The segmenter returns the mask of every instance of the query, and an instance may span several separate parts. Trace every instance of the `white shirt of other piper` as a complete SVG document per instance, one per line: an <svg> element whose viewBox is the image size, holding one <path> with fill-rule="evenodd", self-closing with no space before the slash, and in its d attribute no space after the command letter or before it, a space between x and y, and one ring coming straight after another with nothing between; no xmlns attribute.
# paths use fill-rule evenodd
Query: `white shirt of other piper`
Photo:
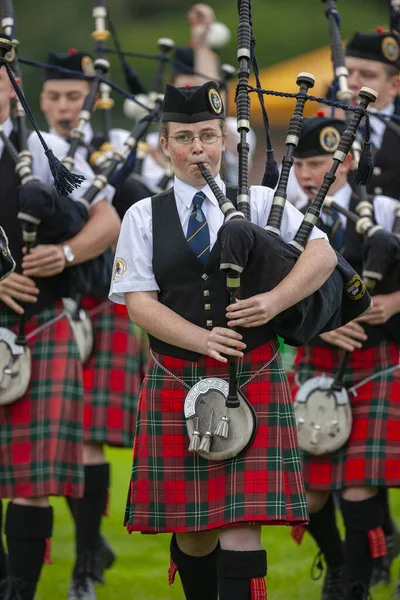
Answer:
<svg viewBox="0 0 400 600"><path fill-rule="evenodd" d="M28 137L27 144L28 150L32 155L32 170L33 174L38 176L42 182L50 185L54 185L54 180L50 170L49 164L43 148L36 132L32 132ZM94 177L94 173L86 161L81 157L77 157L73 172L84 176L85 178L80 187L74 190L69 196L71 199L76 200L82 197L89 187ZM58 136L45 132L41 132L46 143L60 161L67 155L68 150L68 146L67 142ZM2 125L5 136L9 137L13 129L13 123L9 117ZM4 143L0 138L0 158L4 149ZM103 199L105 196L98 195L95 199L92 205ZM115 191L110 187L112 195Z"/></svg>
<svg viewBox="0 0 400 600"><path fill-rule="evenodd" d="M123 129L110 129L110 141L116 150L121 151L124 146L125 141L129 138L130 132ZM90 204L96 204L99 200L106 199L111 203L115 194L115 190L111 185L107 185L96 197L94 201ZM91 177L90 182L92 182L95 175L87 162L88 156L87 149L83 146L78 146L77 150L75 154L75 158L79 157L83 161L87 164L92 174ZM94 134L93 130L90 124L86 124L83 131L84 144L90 144L93 138ZM66 141L52 128L49 129L50 133L60 139ZM67 146L70 145L66 142ZM72 170L76 173L75 169Z"/></svg>
<svg viewBox="0 0 400 600"><path fill-rule="evenodd" d="M134 204L126 213L123 220L116 251L116 261L123 259L123 272L111 282L110 299L118 304L125 304L124 294L128 292L147 291L160 291L152 269L153 244L152 229L152 217L151 198L146 198ZM274 191L269 188L253 185L250 189L250 197L251 219L254 223L262 227L266 225L272 204ZM183 231L186 236L193 199L198 190L174 177L174 190L177 209ZM216 240L218 231L222 225L224 218L217 201L209 186L205 185L202 190L206 196L202 206L210 231L210 244L212 248ZM304 216L294 207L287 202L283 215L281 231L282 238L287 242L293 239ZM309 240L322 238L327 240L327 236L315 226ZM225 184L218 175L216 181L221 190L225 193ZM169 235L167 230L164 235Z"/></svg>
<svg viewBox="0 0 400 600"><path fill-rule="evenodd" d="M399 204L397 200L386 196L376 195L373 203L375 220L377 224L383 227L386 231L391 232L393 228L395 214L394 213L395 207ZM332 196L335 202L343 208L347 210L349 209L352 192L351 185L347 184L334 193ZM329 217L323 211L320 218L324 223L328 222ZM347 224L347 217L341 214L340 215L343 227L345 228Z"/></svg>

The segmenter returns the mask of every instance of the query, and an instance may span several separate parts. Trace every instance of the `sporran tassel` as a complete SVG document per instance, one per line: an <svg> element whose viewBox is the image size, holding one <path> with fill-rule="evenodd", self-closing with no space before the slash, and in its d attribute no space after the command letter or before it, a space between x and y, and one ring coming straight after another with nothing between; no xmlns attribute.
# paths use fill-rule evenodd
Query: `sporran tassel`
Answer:
<svg viewBox="0 0 400 600"><path fill-rule="evenodd" d="M199 451L206 452L204 453L209 453L210 451L212 435L212 424L214 412L214 410L211 410L210 420L209 422L209 426L202 439L200 444Z"/></svg>
<svg viewBox="0 0 400 600"><path fill-rule="evenodd" d="M199 451L200 447L200 432L198 428L199 424L199 420L197 417L196 421L196 425L194 430L190 438L190 442L189 446L188 451L194 453Z"/></svg>
<svg viewBox="0 0 400 600"><path fill-rule="evenodd" d="M210 451L212 434L211 431L207 430L201 441L200 445L199 450L200 451L207 453L211 452Z"/></svg>
<svg viewBox="0 0 400 600"><path fill-rule="evenodd" d="M229 431L229 419L227 416L223 416L218 424L214 434L215 435L224 439L228 439Z"/></svg>

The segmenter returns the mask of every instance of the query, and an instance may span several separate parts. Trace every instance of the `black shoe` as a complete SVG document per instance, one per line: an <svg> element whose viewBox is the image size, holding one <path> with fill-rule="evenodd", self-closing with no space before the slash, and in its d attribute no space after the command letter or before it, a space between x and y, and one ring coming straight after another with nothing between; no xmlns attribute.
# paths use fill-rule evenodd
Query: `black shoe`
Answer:
<svg viewBox="0 0 400 600"><path fill-rule="evenodd" d="M93 554L89 551L85 551L78 554L75 566L74 567L72 581L68 593L67 600L97 600L97 598L93 582L93 571L94 559Z"/></svg>
<svg viewBox="0 0 400 600"><path fill-rule="evenodd" d="M346 578L345 567L344 566L340 567L327 567L326 573L322 590L321 600L346 600Z"/></svg>
<svg viewBox="0 0 400 600"><path fill-rule="evenodd" d="M364 583L360 582L355 582L351 584L351 585L347 593L346 600L369 600L370 598L368 587Z"/></svg>
<svg viewBox="0 0 400 600"><path fill-rule="evenodd" d="M36 592L36 586L35 584L18 579L8 577L7 579L3 579L0 584L0 600L33 600Z"/></svg>
<svg viewBox="0 0 400 600"><path fill-rule="evenodd" d="M88 576L79 576L81 577L74 578L70 586L68 593L67 600L97 600L97 598L92 579Z"/></svg>
<svg viewBox="0 0 400 600"><path fill-rule="evenodd" d="M114 563L116 558L116 554L107 541L103 536L99 536L99 542L94 557L94 561L92 574L92 578L95 583L104 584L104 570L111 568Z"/></svg>
<svg viewBox="0 0 400 600"><path fill-rule="evenodd" d="M393 561L400 553L400 533L396 530L394 534L386 537L387 551L387 555L385 556L374 559L373 564L373 570L371 578L371 588L382 583L387 586L391 584L391 565Z"/></svg>

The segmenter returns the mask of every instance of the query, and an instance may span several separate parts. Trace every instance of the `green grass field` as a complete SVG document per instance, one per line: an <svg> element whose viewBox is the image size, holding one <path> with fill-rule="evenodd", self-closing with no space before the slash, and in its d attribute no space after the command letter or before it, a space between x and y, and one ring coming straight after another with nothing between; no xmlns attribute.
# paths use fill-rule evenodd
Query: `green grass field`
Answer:
<svg viewBox="0 0 400 600"><path fill-rule="evenodd" d="M146 536L137 533L128 535L122 525L123 514L131 465L131 450L111 450L108 455L112 465L112 490L110 518L104 520L103 532L118 553L118 558L113 568L107 572L106 586L98 586L98 600L183 600L183 595L178 577L173 587L169 588L167 581L167 571L169 563L168 545L170 540L168 535ZM268 580L269 600L319 600L321 583L310 581L310 567L315 554L315 547L309 536L305 536L302 546L298 547L289 536L289 529L285 527L264 528L263 545L268 553L269 571ZM54 565L44 567L42 579L37 596L37 600L66 599L73 559L73 531L70 517L65 502L57 499L53 504L55 511L55 523L52 554ZM389 600L392 596L393 588L380 587L373 590L373 600ZM394 515L400 523L400 492L391 492L391 503ZM392 575L396 578L400 565L399 559L394 565Z"/></svg>

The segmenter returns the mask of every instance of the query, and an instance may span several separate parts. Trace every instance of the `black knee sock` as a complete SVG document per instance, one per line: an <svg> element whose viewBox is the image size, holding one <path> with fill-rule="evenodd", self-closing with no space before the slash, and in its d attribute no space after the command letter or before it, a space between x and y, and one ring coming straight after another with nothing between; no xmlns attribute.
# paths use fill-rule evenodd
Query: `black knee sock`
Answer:
<svg viewBox="0 0 400 600"><path fill-rule="evenodd" d="M324 507L318 512L310 514L310 521L307 529L316 542L319 548L323 554L326 562L329 567L337 567L344 566L345 562L343 543L340 536L336 521L335 508L332 496L330 496L328 501Z"/></svg>
<svg viewBox="0 0 400 600"><path fill-rule="evenodd" d="M4 546L3 541L3 509L2 500L0 500L0 580L7 578L7 557Z"/></svg>
<svg viewBox="0 0 400 600"><path fill-rule="evenodd" d="M79 499L67 497L65 499L66 501L72 517L75 523L76 520L76 504L78 500Z"/></svg>
<svg viewBox="0 0 400 600"><path fill-rule="evenodd" d="M373 532L379 544L384 543L384 536L382 527L383 519L383 513L381 499L377 495L364 501L353 501L341 500L341 507L346 530L345 543L345 552L347 575L349 583L356 582L361 582L369 586L372 573L373 563L373 558L378 556L380 552L372 552L370 538Z"/></svg>
<svg viewBox="0 0 400 600"><path fill-rule="evenodd" d="M216 549L206 556L200 557L193 557L188 555L181 551L177 543L175 534L173 535L170 546L171 560L171 566L176 565L180 577L186 600L218 600L217 556L219 544ZM173 583L174 577L174 572L170 577L170 583Z"/></svg>
<svg viewBox="0 0 400 600"><path fill-rule="evenodd" d="M46 540L51 538L53 525L53 509L49 507L41 507L20 505L10 502L7 509L5 528L8 550L8 556L9 574L11 578L19 583L23 582L29 585L29 592L21 594L24 599L33 598L36 586L40 576L46 548Z"/></svg>
<svg viewBox="0 0 400 600"><path fill-rule="evenodd" d="M110 480L110 470L108 462L100 465L85 465L85 484L84 497L73 502L76 527L76 547L78 558L80 554L95 553L99 538L101 519L106 508L108 491Z"/></svg>
<svg viewBox="0 0 400 600"><path fill-rule="evenodd" d="M265 583L265 577L267 573L267 558L265 550L249 551L236 551L220 550L218 557L218 566L219 596L220 600L251 600L252 596L262 600L267 599Z"/></svg>
<svg viewBox="0 0 400 600"><path fill-rule="evenodd" d="M380 488L378 495L380 499L382 504L383 516L383 524L382 526L386 536L390 536L394 534L394 529L393 522L391 517L389 504L388 491L386 488Z"/></svg>

